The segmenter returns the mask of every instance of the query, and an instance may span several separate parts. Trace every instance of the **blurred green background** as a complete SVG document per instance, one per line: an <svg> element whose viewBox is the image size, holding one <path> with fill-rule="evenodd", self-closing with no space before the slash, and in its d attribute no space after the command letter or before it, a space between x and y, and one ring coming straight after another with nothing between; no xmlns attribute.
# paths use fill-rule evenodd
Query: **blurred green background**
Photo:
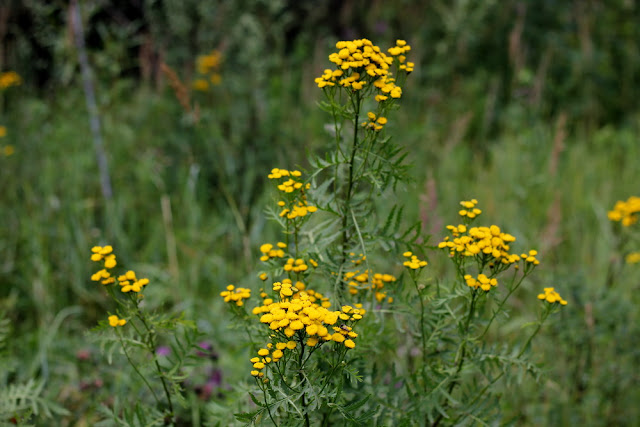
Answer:
<svg viewBox="0 0 640 427"><path fill-rule="evenodd" d="M618 230L606 217L614 202L640 192L640 3L635 0L372 1L184 0L79 1L79 9L113 196L105 198L87 107L72 6L66 1L8 0L0 3L0 72L17 71L23 84L0 91L0 123L8 132L0 141L0 310L9 320L0 368L0 388L37 378L45 383L41 395L67 409L66 415L57 415L58 425L92 425L103 416L99 406L127 388L127 375L107 363L99 348L87 342L86 332L110 309L109 300L91 280L90 248L97 244L113 244L121 264L137 269L152 280L146 295L149 307L183 312L198 323L219 357L208 367L220 374L210 394L194 393L193 420L232 420L231 412L247 404L240 386L247 375L233 358L246 356L222 316L218 294L228 283L257 288L258 245L276 239L277 228L265 220L266 175L272 167L304 168L309 155L324 153L330 136L325 126L330 118L316 107L323 95L313 81L326 67L336 41L366 37L385 49L398 38L408 40L415 68L404 90L401 106L385 129L410 152L414 183L394 196L406 205L407 222L421 221L433 244L444 234L442 227L455 219L459 200L479 199L485 218L517 237L520 247L538 248L542 265L529 287L519 292L513 307L513 324L531 313L526 303L544 286L554 286L570 304L535 341L534 350L546 374L539 382L528 380L515 393L507 387L502 402L505 425L635 425L640 418L638 289L640 265L624 265L624 254L635 249L629 230ZM221 81L202 92L191 88L198 77L197 57L215 50L222 56L216 71ZM432 261L434 275L443 274L446 260ZM43 413L34 420L47 426Z"/></svg>

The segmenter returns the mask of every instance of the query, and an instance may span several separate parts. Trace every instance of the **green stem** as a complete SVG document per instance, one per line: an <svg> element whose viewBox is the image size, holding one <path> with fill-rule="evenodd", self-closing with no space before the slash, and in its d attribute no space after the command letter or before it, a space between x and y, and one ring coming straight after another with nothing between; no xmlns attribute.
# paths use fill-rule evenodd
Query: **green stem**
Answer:
<svg viewBox="0 0 640 427"><path fill-rule="evenodd" d="M303 366L304 350L305 346L301 344L301 349L298 362L299 368L298 376L300 381L301 386L303 386L305 381L306 381L305 377L303 373ZM310 421L307 409L307 405L305 397L304 386L301 396L301 402L303 410L305 422L305 427L310 427Z"/></svg>
<svg viewBox="0 0 640 427"><path fill-rule="evenodd" d="M550 313L552 309L548 308L543 314L535 330L527 340L525 344L521 349L516 358L520 358L524 353L534 337L537 335ZM485 386L480 391L471 401L467 406L470 407L478 400L483 396L488 389L500 379L504 376L505 372L503 371ZM468 415L466 413L460 415L452 424L454 425L458 423L460 417Z"/></svg>
<svg viewBox="0 0 640 427"><path fill-rule="evenodd" d="M268 404L266 387L256 376L256 381L263 394L263 397L268 414L270 418L274 425L274 427L278 425L274 419L270 410L270 405Z"/></svg>
<svg viewBox="0 0 640 427"><path fill-rule="evenodd" d="M411 277L416 289L420 304L420 319L421 331L422 347L423 367L423 371L426 365L426 354L427 356L426 348L427 348L426 344L425 321L424 322L425 309L423 299L419 287L418 283L416 279L414 271L410 272Z"/></svg>
<svg viewBox="0 0 640 427"><path fill-rule="evenodd" d="M156 352L157 350L155 340L155 332L151 330L146 321L139 310L139 308L136 304L137 313L136 314L144 326L147 331L147 340L146 344L154 359L154 363L162 384L166 398L168 403L170 415L173 417L173 406L171 396L162 370L157 359Z"/></svg>
<svg viewBox="0 0 640 427"><path fill-rule="evenodd" d="M146 378L139 370L136 365L131 359L121 335L120 331L116 329L117 334L125 355L130 365L132 366L134 370L140 377L151 392L155 399L158 405L162 405L157 395L149 383Z"/></svg>
<svg viewBox="0 0 640 427"><path fill-rule="evenodd" d="M342 257L341 266L346 262L347 244L350 238L348 230L348 213L351 208L351 200L354 183L354 168L355 158L358 148L358 132L359 128L358 124L359 118L361 100L357 91L353 98L351 98L353 104L355 117L354 122L354 128L352 145L352 149L348 166L349 173L347 187L344 202L342 216ZM344 282L341 287L341 289L344 293Z"/></svg>
<svg viewBox="0 0 640 427"><path fill-rule="evenodd" d="M517 283L511 288L506 296L502 300L494 312L490 320L485 328L483 332L477 339L481 339L485 336L497 315L501 310L504 305L508 299L518 288L526 276L527 275L523 275Z"/></svg>
<svg viewBox="0 0 640 427"><path fill-rule="evenodd" d="M477 300L478 290L477 288L473 290L471 303L470 306L463 330L462 340L457 353L459 358L458 358L456 370L453 376L453 380L449 386L446 394L451 395L455 388L460 382L458 378L457 378L463 367L466 357L466 350L468 339L471 318L474 316L476 302ZM444 417L444 413L442 411L436 420L432 423L432 427L438 426ZM448 400L441 406L444 410L448 405L449 401Z"/></svg>

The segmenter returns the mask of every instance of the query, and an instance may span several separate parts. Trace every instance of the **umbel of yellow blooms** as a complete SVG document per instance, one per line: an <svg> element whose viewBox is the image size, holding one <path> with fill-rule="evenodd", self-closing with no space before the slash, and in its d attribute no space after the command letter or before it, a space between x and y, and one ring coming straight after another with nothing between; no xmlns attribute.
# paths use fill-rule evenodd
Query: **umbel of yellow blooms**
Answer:
<svg viewBox="0 0 640 427"><path fill-rule="evenodd" d="M100 282L104 285L108 285L114 283L115 279L108 270L113 268L117 265L115 253L113 255L113 247L108 245L109 246L94 246L91 251L92 251L91 260L95 262L104 262L104 268L92 275L91 280Z"/></svg>
<svg viewBox="0 0 640 427"><path fill-rule="evenodd" d="M387 298L387 293L383 291L386 284L394 282L398 279L391 274L375 273L372 278L369 284L370 278L369 269L362 272L358 270L346 272L343 277L349 288L349 292L352 296L358 294L361 289L372 289L375 293L375 298L379 303L383 302L386 298L388 303L393 303L393 298L391 297ZM367 257L360 254L360 258L351 261L356 265L358 265ZM350 255L354 256L356 254L352 253Z"/></svg>
<svg viewBox="0 0 640 427"><path fill-rule="evenodd" d="M387 119L384 117L377 117L375 113L369 111L367 114L369 121L362 122L362 126L375 131L379 131L383 129L384 125L387 123Z"/></svg>
<svg viewBox="0 0 640 427"><path fill-rule="evenodd" d="M329 310L330 303L325 300L321 306L317 302L321 295L312 291L302 291L297 288L304 288L302 282L292 286L290 280L274 283L273 288L280 296L280 302L275 302L270 298L264 298L263 305L254 308L253 313L260 316L260 322L269 326L275 343L268 343L266 347L259 350L256 357L251 358L252 368L251 375L258 378L264 377L263 370L272 363L278 363L283 357L287 351L294 351L299 343L304 346L317 347L329 342L333 342L342 345L348 349L353 349L356 345L355 340L358 336L351 326L363 317L365 310L355 307L345 305L338 311Z"/></svg>
<svg viewBox="0 0 640 427"><path fill-rule="evenodd" d="M308 270L308 265L306 264L305 263L304 259L297 259L289 258L283 267L284 271L297 273L304 272Z"/></svg>
<svg viewBox="0 0 640 427"><path fill-rule="evenodd" d="M623 226L627 227L637 223L640 216L640 197L632 196L626 201L617 201L613 209L608 212L608 218L612 221L620 222Z"/></svg>
<svg viewBox="0 0 640 427"><path fill-rule="evenodd" d="M408 73L413 72L414 64L406 61L405 53L412 48L403 40L396 40L396 46L387 50L390 55L385 54L380 48L367 39L359 39L351 41L340 41L335 44L338 51L329 55L329 60L335 64L336 69L325 69L322 75L314 80L320 89L338 85L355 92L374 85L376 93L375 100L380 103L390 98L400 98L403 90L396 84L389 69L395 60L399 70Z"/></svg>
<svg viewBox="0 0 640 427"><path fill-rule="evenodd" d="M115 253L114 255L112 246L108 245L103 247L99 246L95 246L91 249L92 253L91 260L95 262L99 262L104 260L105 264L105 268L109 269L113 268L117 265Z"/></svg>
<svg viewBox="0 0 640 427"><path fill-rule="evenodd" d="M453 239L448 236L438 244L438 248L448 249L452 257L457 255L466 257L485 256L493 258L493 262L500 262L504 264L512 264L517 262L521 259L518 255L509 253L510 248L510 244L516 240L514 236L502 232L499 227L495 225L469 228L465 225L461 225L456 226L448 225L447 229L451 232Z"/></svg>
<svg viewBox="0 0 640 427"><path fill-rule="evenodd" d="M126 319L117 318L119 317L116 315L112 315L108 317L108 319L110 326L115 327L119 326L123 326L127 323Z"/></svg>
<svg viewBox="0 0 640 427"><path fill-rule="evenodd" d="M124 275L119 276L118 279L119 284L123 293L134 292L136 293L141 292L142 288L149 283L149 279L145 278L141 279L137 279L135 272L130 270Z"/></svg>
<svg viewBox="0 0 640 427"><path fill-rule="evenodd" d="M339 322L344 324L349 323L354 323L363 318L364 310L345 305L340 311L332 311L327 308L330 304L319 305L316 301L319 294L300 290L285 281L274 283L274 291L279 293L281 301L277 303L268 298L263 301L263 305L254 308L253 313L260 316L260 322L266 324L276 335L290 338L297 334L299 339L310 338L306 345L313 346L323 342L329 341L344 342L344 334L339 331L330 332L329 328ZM353 334L348 337L353 339L358 335ZM337 334L342 335L341 339Z"/></svg>
<svg viewBox="0 0 640 427"><path fill-rule="evenodd" d="M233 285L228 285L225 291L221 292L220 296L221 295L226 303L235 303L238 307L242 307L244 304L244 300L250 298L251 294L251 290L246 288L237 288Z"/></svg>
<svg viewBox="0 0 640 427"><path fill-rule="evenodd" d="M283 258L285 255L284 249L288 246L283 242L279 242L276 244L277 248L273 245L269 243L262 244L259 251L263 254L260 259L261 261L265 262L273 258Z"/></svg>
<svg viewBox="0 0 640 427"><path fill-rule="evenodd" d="M421 260L419 260L417 256L413 255L412 252L408 251L404 253L403 252L403 256L410 259L404 262L403 265L413 270L417 270L421 268L426 266L428 264L427 261Z"/></svg>
<svg viewBox="0 0 640 427"><path fill-rule="evenodd" d="M463 208L459 211L459 215L466 218L473 219L482 213L482 211L474 206L479 202L475 199L468 201L461 201L460 203Z"/></svg>
<svg viewBox="0 0 640 427"><path fill-rule="evenodd" d="M276 186L279 190L284 193L285 199L278 202L278 206L283 208L278 216L290 219L302 218L317 211L317 207L308 204L305 192L311 187L310 183L305 183L298 179L303 175L297 170L290 171L285 169L273 168L268 176L269 179L274 180L287 179Z"/></svg>
<svg viewBox="0 0 640 427"><path fill-rule="evenodd" d="M468 286L475 289L480 288L483 290L488 292L492 287L496 287L498 283L496 278L489 278L484 274L479 274L477 278L474 278L468 274L463 277Z"/></svg>
<svg viewBox="0 0 640 427"><path fill-rule="evenodd" d="M562 298L554 289L553 287L544 288L544 293L539 294L537 297L539 299L547 302L551 304L559 303L561 305L567 305L567 301Z"/></svg>

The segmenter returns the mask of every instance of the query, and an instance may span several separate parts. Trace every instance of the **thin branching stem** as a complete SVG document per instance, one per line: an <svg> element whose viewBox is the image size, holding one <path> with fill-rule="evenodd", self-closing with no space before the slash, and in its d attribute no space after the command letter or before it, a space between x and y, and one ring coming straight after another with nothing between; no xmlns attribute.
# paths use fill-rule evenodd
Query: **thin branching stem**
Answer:
<svg viewBox="0 0 640 427"><path fill-rule="evenodd" d="M496 317L498 313L502 312L502 308L511 295L516 291L526 276L525 273L515 285L511 287L511 288L507 294L498 305L484 330L481 335L477 338L478 340L483 338L487 333L489 329Z"/></svg>
<svg viewBox="0 0 640 427"><path fill-rule="evenodd" d="M538 333L552 310L547 308L543 313L539 322L538 323L536 328L532 334L530 335L525 344L521 349L516 358L520 358L522 356L533 339ZM479 400L486 392L489 388L504 376L505 371L503 371L494 378L484 387L479 391L476 395L468 404L469 407ZM464 416L467 414L461 414L457 419L453 421L452 425L456 425L462 416Z"/></svg>
<svg viewBox="0 0 640 427"><path fill-rule="evenodd" d="M462 332L462 339L457 354L458 359L456 362L456 370L453 376L453 380L448 387L447 394L450 396L459 382L458 377L465 363L469 331L471 319L474 314L478 294L478 290L474 289L472 292L472 297L467 317ZM444 413L441 413L432 424L432 427L438 426L444 417ZM449 400L446 400L442 407L445 408L448 406Z"/></svg>
<svg viewBox="0 0 640 427"><path fill-rule="evenodd" d="M158 405L162 405L157 395L154 390L149 383L146 378L139 370L136 365L132 360L128 352L120 331L116 330L117 335L121 344L123 351L129 363L133 368L136 373L138 374L152 394Z"/></svg>
<svg viewBox="0 0 640 427"><path fill-rule="evenodd" d="M263 383L262 385L260 381L256 376L256 381L263 394L263 399L265 403L265 407L267 410L269 417L275 426L277 427L278 425L274 419L272 414L270 410L270 405L268 404L266 386L265 387Z"/></svg>
<svg viewBox="0 0 640 427"><path fill-rule="evenodd" d="M354 184L354 176L355 160L358 149L358 132L359 128L358 124L361 104L361 100L360 95L356 92L351 99L354 117L354 126L352 148L348 165L348 178L346 190L344 197L344 201L342 215L342 255L341 266L346 262L347 249L347 245L350 239L348 227L349 213L351 209L351 201ZM340 288L344 293L344 283Z"/></svg>
<svg viewBox="0 0 640 427"><path fill-rule="evenodd" d="M420 304L420 321L421 331L422 349L423 367L423 371L426 365L427 350L426 352L427 344L426 346L427 340L425 328L425 322L424 318L425 314L425 307L420 288L417 280L416 275L412 270L411 277L415 287Z"/></svg>
<svg viewBox="0 0 640 427"><path fill-rule="evenodd" d="M304 385L306 378L303 373L303 369L304 351L305 346L301 344L301 349L298 362L299 366L299 370L298 374L301 385L303 389L301 396L301 402L304 413L305 427L310 427L310 422L309 415L307 409L307 405L305 396Z"/></svg>
<svg viewBox="0 0 640 427"><path fill-rule="evenodd" d="M156 356L156 352L155 331L152 331L148 325L144 317L141 313L138 306L136 304L136 315L140 320L144 326L147 331L147 338L146 343L148 348L152 354L153 360L154 358L154 363L163 387L166 396L170 414L173 418L173 406L171 396L166 381L165 375L162 370Z"/></svg>

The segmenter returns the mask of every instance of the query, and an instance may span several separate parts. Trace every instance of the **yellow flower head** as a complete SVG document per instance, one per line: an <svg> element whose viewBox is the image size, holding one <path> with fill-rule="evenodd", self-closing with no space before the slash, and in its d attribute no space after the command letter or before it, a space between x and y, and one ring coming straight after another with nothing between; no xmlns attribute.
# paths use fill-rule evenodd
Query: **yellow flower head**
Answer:
<svg viewBox="0 0 640 427"><path fill-rule="evenodd" d="M544 293L538 294L537 298L550 304L554 304L558 303L561 305L567 305L567 301L562 298L554 289L553 287L544 288Z"/></svg>
<svg viewBox="0 0 640 427"><path fill-rule="evenodd" d="M408 251L403 254L404 258L410 258L402 264L412 270L417 270L424 267L429 264L425 260L421 260L410 252Z"/></svg>
<svg viewBox="0 0 640 427"><path fill-rule="evenodd" d="M611 221L620 222L623 226L628 227L638 222L640 215L640 197L632 196L626 201L617 201L612 211L608 211L608 217Z"/></svg>
<svg viewBox="0 0 640 427"><path fill-rule="evenodd" d="M221 296L223 297L225 302L230 303L235 303L237 307L242 307L244 304L244 300L250 298L251 294L251 290L247 288L237 288L233 285L227 285L227 290L220 293Z"/></svg>
<svg viewBox="0 0 640 427"><path fill-rule="evenodd" d="M325 69L322 75L315 79L316 84L321 88L342 87L353 92L360 91L367 87L374 86L377 93L375 97L377 102L383 102L390 98L400 98L402 91L400 87L395 84L390 70L391 66L395 63L399 71L406 73L413 71L414 64L406 61L405 53L412 48L402 40L398 40L395 47L388 49L390 56L386 54L377 46L367 39L359 39L351 41L341 41L335 44L337 51L329 55L329 59L334 65L335 69Z"/></svg>
<svg viewBox="0 0 640 427"><path fill-rule="evenodd" d="M481 209L476 208L478 201L475 199L468 201L461 201L460 203L463 208L459 211L459 215L466 218L473 219L482 213Z"/></svg>
<svg viewBox="0 0 640 427"><path fill-rule="evenodd" d="M640 263L640 252L632 252L627 255L625 259L626 263L631 264Z"/></svg>
<svg viewBox="0 0 640 427"><path fill-rule="evenodd" d="M114 327L123 326L127 323L126 319L121 319L116 315L110 315L108 318L108 319L110 326Z"/></svg>
<svg viewBox="0 0 640 427"><path fill-rule="evenodd" d="M14 86L21 85L22 81L21 77L14 71L10 71L6 72L0 73L0 90L3 90L9 87Z"/></svg>

